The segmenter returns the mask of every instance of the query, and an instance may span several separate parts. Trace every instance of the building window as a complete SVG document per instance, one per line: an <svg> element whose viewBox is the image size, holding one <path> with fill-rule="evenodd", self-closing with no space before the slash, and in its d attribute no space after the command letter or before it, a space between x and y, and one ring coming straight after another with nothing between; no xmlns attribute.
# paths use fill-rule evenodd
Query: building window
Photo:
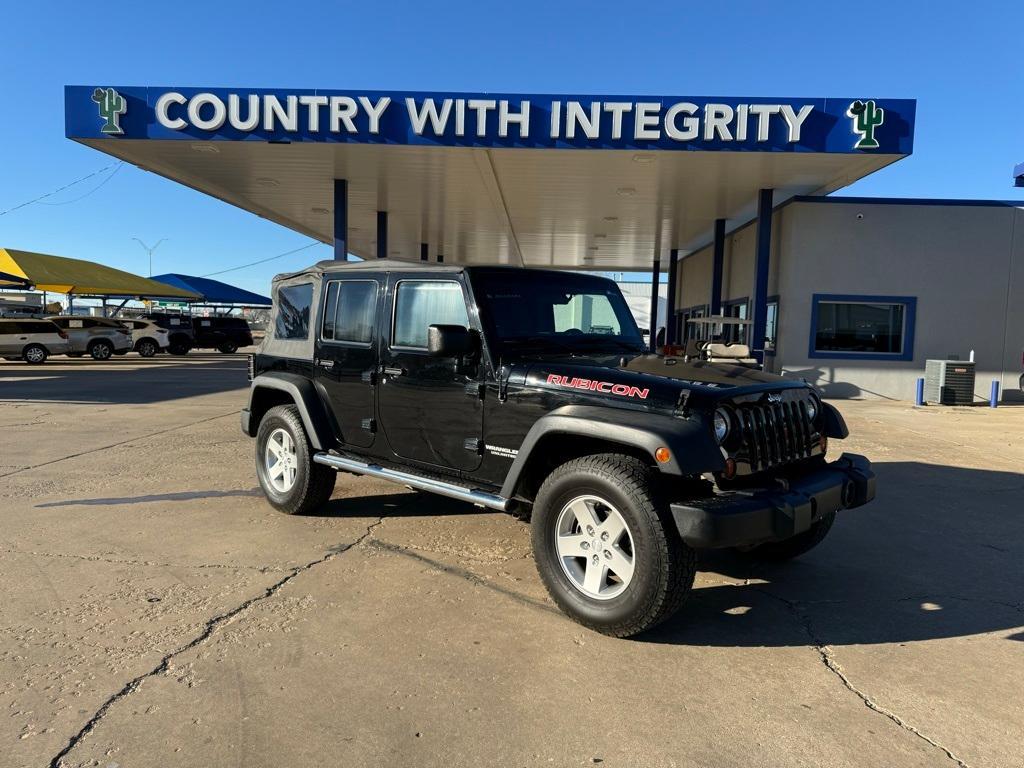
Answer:
<svg viewBox="0 0 1024 768"><path fill-rule="evenodd" d="M916 297L824 295L814 294L812 304L809 357L815 358L889 360L908 361L913 359L913 340L916 305Z"/></svg>
<svg viewBox="0 0 1024 768"><path fill-rule="evenodd" d="M774 354L777 336L779 303L777 298L769 298L767 305L766 325L765 334L765 341L764 345L766 353Z"/></svg>
<svg viewBox="0 0 1024 768"><path fill-rule="evenodd" d="M309 338L310 313L312 298L312 283L303 283L290 286L281 287L278 291L274 334L275 338L288 340L305 339Z"/></svg>
<svg viewBox="0 0 1024 768"><path fill-rule="evenodd" d="M722 303L722 316L745 320L749 318L749 299L745 297L740 299L729 300ZM747 326L736 324L722 324L722 341L728 343L735 343L746 344L748 336Z"/></svg>

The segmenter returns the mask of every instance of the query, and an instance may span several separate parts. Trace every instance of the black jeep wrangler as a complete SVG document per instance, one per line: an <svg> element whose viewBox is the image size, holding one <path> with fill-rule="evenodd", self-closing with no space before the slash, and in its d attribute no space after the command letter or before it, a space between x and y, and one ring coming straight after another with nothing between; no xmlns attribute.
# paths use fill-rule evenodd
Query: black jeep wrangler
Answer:
<svg viewBox="0 0 1024 768"><path fill-rule="evenodd" d="M533 548L539 573L554 601L579 622L608 635L629 636L657 624L678 609L692 586L697 548L736 547L765 558L791 558L816 546L832 527L837 510L860 506L874 497L874 475L866 458L849 454L827 463L828 439L848 436L842 416L807 384L744 367L647 354L641 335L617 286L607 279L582 274L512 268L442 266L384 261L358 263L324 262L304 271L274 278L272 321L258 354L251 359L251 398L241 417L244 433L256 438L256 473L268 500L276 508L292 514L314 510L330 498L337 470L377 477L531 519Z"/></svg>

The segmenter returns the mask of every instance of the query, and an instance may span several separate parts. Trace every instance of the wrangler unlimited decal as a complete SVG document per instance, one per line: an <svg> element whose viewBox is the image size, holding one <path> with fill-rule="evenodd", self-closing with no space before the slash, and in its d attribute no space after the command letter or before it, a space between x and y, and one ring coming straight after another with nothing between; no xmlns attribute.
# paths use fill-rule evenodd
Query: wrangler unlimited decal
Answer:
<svg viewBox="0 0 1024 768"><path fill-rule="evenodd" d="M593 391L643 399L647 399L650 389L621 384L614 384L610 382L574 377L570 378L566 376L555 374L548 374L547 383L565 387Z"/></svg>

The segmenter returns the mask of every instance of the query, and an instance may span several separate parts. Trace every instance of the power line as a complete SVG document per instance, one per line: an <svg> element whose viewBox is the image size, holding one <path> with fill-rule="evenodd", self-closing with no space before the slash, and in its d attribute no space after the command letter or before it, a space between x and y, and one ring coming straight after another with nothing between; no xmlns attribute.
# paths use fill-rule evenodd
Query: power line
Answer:
<svg viewBox="0 0 1024 768"><path fill-rule="evenodd" d="M106 166L38 197L0 212L0 216L2 216L41 201L80 183L114 168L119 169L123 162L122 160L117 163ZM114 176L112 173L104 183Z"/></svg>
<svg viewBox="0 0 1024 768"><path fill-rule="evenodd" d="M61 206L77 202L90 196L107 184L121 169L124 165L123 162L118 164L114 171L95 187L89 191L78 197L70 200L57 202L42 202L41 200L35 201L39 204L53 206Z"/></svg>
<svg viewBox="0 0 1024 768"><path fill-rule="evenodd" d="M201 275L201 277L209 277L239 270L265 263L306 250L314 246L322 244L318 241L313 241L303 246L268 258L218 271Z"/></svg>

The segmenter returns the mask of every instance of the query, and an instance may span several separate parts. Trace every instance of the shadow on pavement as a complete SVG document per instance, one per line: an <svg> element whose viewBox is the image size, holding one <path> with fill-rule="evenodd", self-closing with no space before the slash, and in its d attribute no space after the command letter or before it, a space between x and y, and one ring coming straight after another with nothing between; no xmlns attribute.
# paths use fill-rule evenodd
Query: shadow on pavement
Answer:
<svg viewBox="0 0 1024 768"><path fill-rule="evenodd" d="M1024 626L1024 474L904 462L878 463L878 498L866 507L841 513L826 542L801 558L787 563L765 563L728 551L703 552L698 569L749 582L696 588L684 609L668 622L637 639L641 641L701 646L769 646L897 643L1010 631ZM1024 632L1016 632L1007 639L1024 640Z"/></svg>
<svg viewBox="0 0 1024 768"><path fill-rule="evenodd" d="M182 358L162 356L155 358L119 358L102 362L84 359L58 365L52 362L37 367L12 363L0 367L0 401L127 404L149 404L248 388L245 357L217 355L190 355L190 362Z"/></svg>
<svg viewBox="0 0 1024 768"><path fill-rule="evenodd" d="M203 499L234 497L262 497L262 493L258 488L248 490L232 490L220 491L216 490L166 493L138 496L118 497L55 501L38 504L35 508L45 508L75 506L101 506L173 501L191 501Z"/></svg>

